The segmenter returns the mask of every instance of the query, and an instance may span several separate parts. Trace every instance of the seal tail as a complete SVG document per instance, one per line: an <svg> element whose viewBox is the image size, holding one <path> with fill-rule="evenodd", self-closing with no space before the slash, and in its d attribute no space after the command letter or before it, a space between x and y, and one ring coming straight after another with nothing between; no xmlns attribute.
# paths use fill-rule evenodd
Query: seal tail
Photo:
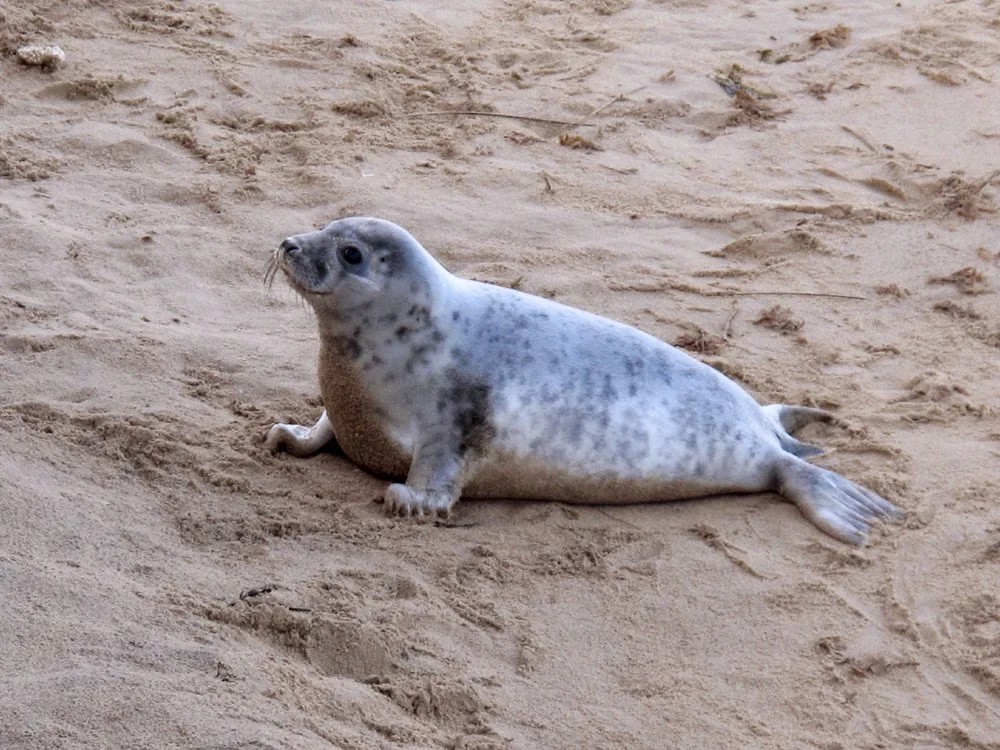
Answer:
<svg viewBox="0 0 1000 750"><path fill-rule="evenodd" d="M775 426L778 438L782 448L796 457L803 458L820 455L826 451L822 447L795 439L789 433L794 432L807 424L817 421L830 422L835 420L834 415L824 410L807 407L777 404L762 407L764 412Z"/></svg>
<svg viewBox="0 0 1000 750"><path fill-rule="evenodd" d="M866 545L872 522L882 520L897 520L904 517L904 511L873 492L829 470L821 468L789 455L780 460L777 469L778 492L796 504L805 517L821 530L840 541L859 546Z"/></svg>

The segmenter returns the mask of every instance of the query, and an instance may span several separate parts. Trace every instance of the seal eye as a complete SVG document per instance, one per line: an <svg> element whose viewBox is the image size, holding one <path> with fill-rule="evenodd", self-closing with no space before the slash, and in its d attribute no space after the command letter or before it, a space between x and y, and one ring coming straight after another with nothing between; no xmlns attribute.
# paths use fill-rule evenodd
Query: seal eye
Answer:
<svg viewBox="0 0 1000 750"><path fill-rule="evenodd" d="M346 264L353 266L360 264L363 260L363 254L358 248L352 245L349 245L341 249L341 254Z"/></svg>

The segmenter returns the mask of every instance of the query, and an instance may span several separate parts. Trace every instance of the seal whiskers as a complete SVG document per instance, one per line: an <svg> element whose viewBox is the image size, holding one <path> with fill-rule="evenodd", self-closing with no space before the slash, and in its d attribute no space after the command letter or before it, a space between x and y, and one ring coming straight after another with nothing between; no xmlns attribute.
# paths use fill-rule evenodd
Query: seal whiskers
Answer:
<svg viewBox="0 0 1000 750"><path fill-rule="evenodd" d="M265 287L269 292L273 285L274 280L280 268L277 256L277 253L274 253L269 260L267 267L265 271L264 280Z"/></svg>

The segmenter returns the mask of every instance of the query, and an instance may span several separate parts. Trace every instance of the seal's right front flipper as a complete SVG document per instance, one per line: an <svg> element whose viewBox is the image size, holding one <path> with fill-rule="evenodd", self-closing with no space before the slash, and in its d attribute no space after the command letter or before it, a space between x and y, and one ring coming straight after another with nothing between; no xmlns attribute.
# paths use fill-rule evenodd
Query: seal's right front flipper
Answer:
<svg viewBox="0 0 1000 750"><path fill-rule="evenodd" d="M840 541L859 546L866 545L872 522L878 520L899 520L905 515L904 511L873 492L831 471L813 465L788 455L781 462L778 469L778 492L797 505L804 515L821 530Z"/></svg>
<svg viewBox="0 0 1000 750"><path fill-rule="evenodd" d="M413 461L405 484L394 483L388 487L385 497L386 508L389 513L407 516L441 515L448 516L454 504L458 501L471 465L468 455L455 448L448 432L443 430L439 435L432 433L416 448Z"/></svg>
<svg viewBox="0 0 1000 750"><path fill-rule="evenodd" d="M311 428L301 425L286 424L280 423L274 425L269 431L265 441L266 446L273 454L283 450L297 457L303 458L314 455L335 439L334 430L324 409L322 416Z"/></svg>

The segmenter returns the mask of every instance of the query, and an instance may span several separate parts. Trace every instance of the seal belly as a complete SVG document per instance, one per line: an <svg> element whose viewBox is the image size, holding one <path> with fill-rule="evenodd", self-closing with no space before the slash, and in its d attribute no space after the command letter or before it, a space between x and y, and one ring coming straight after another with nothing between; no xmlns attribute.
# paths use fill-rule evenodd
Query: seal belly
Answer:
<svg viewBox="0 0 1000 750"><path fill-rule="evenodd" d="M626 476L613 472L581 475L579 471L550 462L519 456L499 455L476 469L461 496L468 498L498 498L563 502L575 504L624 504L665 501L701 497L714 494L755 491L741 483L727 483L716 478L703 479L665 476Z"/></svg>

